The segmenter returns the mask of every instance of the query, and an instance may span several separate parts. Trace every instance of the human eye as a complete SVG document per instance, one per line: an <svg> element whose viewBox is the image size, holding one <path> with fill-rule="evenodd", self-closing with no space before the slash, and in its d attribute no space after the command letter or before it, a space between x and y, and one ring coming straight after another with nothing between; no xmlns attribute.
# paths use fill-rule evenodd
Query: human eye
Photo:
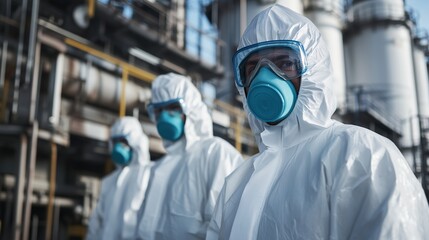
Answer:
<svg viewBox="0 0 429 240"><path fill-rule="evenodd" d="M292 71L296 70L296 65L294 61L289 59L282 59L278 61L276 65L283 71Z"/></svg>
<svg viewBox="0 0 429 240"><path fill-rule="evenodd" d="M256 65L254 64L250 64L246 66L245 70L245 74L246 78L250 76L254 70Z"/></svg>

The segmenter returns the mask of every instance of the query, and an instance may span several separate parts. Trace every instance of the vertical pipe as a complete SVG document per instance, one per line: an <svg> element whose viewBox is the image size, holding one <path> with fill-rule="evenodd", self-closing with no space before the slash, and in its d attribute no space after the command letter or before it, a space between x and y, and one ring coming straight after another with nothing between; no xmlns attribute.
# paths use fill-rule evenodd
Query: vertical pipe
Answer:
<svg viewBox="0 0 429 240"><path fill-rule="evenodd" d="M428 179L427 180L428 171L427 173L428 167L427 169L428 151L428 147L429 141L428 143L427 133L429 125L429 119L421 117L419 118L421 130L420 134L421 152L421 175L422 185L425 192L427 198L429 198Z"/></svg>
<svg viewBox="0 0 429 240"><path fill-rule="evenodd" d="M59 53L56 63L55 68L55 79L53 93L52 114L50 118L49 117L49 122L56 126L57 125L59 124L60 113L61 93L63 78L64 63L65 57L63 53Z"/></svg>
<svg viewBox="0 0 429 240"><path fill-rule="evenodd" d="M33 215L32 222L32 227L31 240L37 240L38 230L39 220L38 222L38 217L37 215Z"/></svg>
<svg viewBox="0 0 429 240"><path fill-rule="evenodd" d="M413 124L413 120L414 116L411 116L409 120L410 121L410 125L411 141L411 145L412 155L413 169L414 173L417 173L417 167L416 150L417 150L416 146L417 146L415 142L414 143L414 139L413 128L414 130ZM418 120L418 115L417 118Z"/></svg>
<svg viewBox="0 0 429 240"><path fill-rule="evenodd" d="M95 10L95 0L88 0L88 17L91 18L94 16Z"/></svg>
<svg viewBox="0 0 429 240"><path fill-rule="evenodd" d="M35 52L34 63L33 71L31 96L30 101L29 118L29 122L32 123L34 122L35 118L36 107L37 103L37 99L38 85L40 77L39 78L40 60L41 44L39 41L36 46Z"/></svg>
<svg viewBox="0 0 429 240"><path fill-rule="evenodd" d="M14 231L12 239L19 240L21 239L22 227L22 214L24 198L25 177L26 171L27 147L28 143L28 139L26 134L22 134L20 138L20 151L18 167L18 171L16 177L17 180L15 196L16 202L14 213L15 218L14 225Z"/></svg>
<svg viewBox="0 0 429 240"><path fill-rule="evenodd" d="M243 34L245 29L247 25L247 0L240 0L240 37Z"/></svg>
<svg viewBox="0 0 429 240"><path fill-rule="evenodd" d="M13 92L12 113L13 117L16 118L16 114L18 109L19 91L20 86L21 76L22 67L21 67L23 60L24 40L25 34L25 27L27 8L28 0L22 0L21 16L20 20L19 33L18 47L17 52L17 56L15 72L14 88Z"/></svg>
<svg viewBox="0 0 429 240"><path fill-rule="evenodd" d="M33 183L35 170L36 154L37 150L38 130L39 130L37 121L35 121L32 126L31 139L31 143L29 151L29 161L27 169L27 184L25 204L25 213L23 221L24 225L23 232L23 239L28 239L28 236L30 228L30 222L32 203L33 187Z"/></svg>
<svg viewBox="0 0 429 240"><path fill-rule="evenodd" d="M6 67L8 51L8 41L4 39L3 43L1 56L0 63L0 99L4 98L3 94L2 96L4 85L5 79Z"/></svg>
<svg viewBox="0 0 429 240"><path fill-rule="evenodd" d="M11 220L12 218L12 210L14 210L14 199L13 188L17 189L14 187L10 188L12 189L6 189L6 196L5 211L4 218L5 222L4 227L2 224L2 229L5 229L5 231L2 230L0 235L1 239L13 239L11 234L14 234L12 230L13 229Z"/></svg>
<svg viewBox="0 0 429 240"><path fill-rule="evenodd" d="M54 211L53 215L54 215L53 227L52 232L52 239L59 239L58 234L59 229L59 225L60 219L59 220L60 212L60 207L59 205L55 205Z"/></svg>
<svg viewBox="0 0 429 240"><path fill-rule="evenodd" d="M0 99L5 96L1 95L2 94L2 90L4 86L4 79L6 70L6 66L8 45L8 41L4 39L2 49L2 59L0 60ZM8 18L10 17L11 8L11 4L10 1L12 0L5 0L7 1L1 3L5 5L5 17ZM4 35L6 39L9 35L9 24L5 24L5 25Z"/></svg>
<svg viewBox="0 0 429 240"><path fill-rule="evenodd" d="M25 85L28 85L30 82L31 75L34 64L34 59L35 51L37 28L38 23L37 22L38 18L39 6L39 0L32 0L32 9L30 25L30 33L29 37L28 50L26 66L25 77Z"/></svg>
<svg viewBox="0 0 429 240"><path fill-rule="evenodd" d="M54 203L54 199L56 183L57 161L57 146L52 140L51 145L51 156L50 173L49 196L48 200L47 213L47 217L45 237L46 240L51 240L52 238L53 213Z"/></svg>
<svg viewBox="0 0 429 240"><path fill-rule="evenodd" d="M241 154L242 148L241 137L242 125L243 123L242 118L243 117L239 116L237 118L237 123L235 125L235 147Z"/></svg>
<svg viewBox="0 0 429 240"><path fill-rule="evenodd" d="M175 25L177 29L177 34L176 41L177 45L180 49L184 49L185 47L185 28L187 27L185 14L186 14L185 8L186 6L184 5L189 4L184 0L177 0L177 6L176 15L175 13L176 18L173 23L168 23L171 24L175 24Z"/></svg>
<svg viewBox="0 0 429 240"><path fill-rule="evenodd" d="M125 116L126 108L126 100L125 96L126 92L126 86L128 79L128 69L124 68L126 69L123 68L122 75L122 80L121 93L119 111L119 116L121 117Z"/></svg>

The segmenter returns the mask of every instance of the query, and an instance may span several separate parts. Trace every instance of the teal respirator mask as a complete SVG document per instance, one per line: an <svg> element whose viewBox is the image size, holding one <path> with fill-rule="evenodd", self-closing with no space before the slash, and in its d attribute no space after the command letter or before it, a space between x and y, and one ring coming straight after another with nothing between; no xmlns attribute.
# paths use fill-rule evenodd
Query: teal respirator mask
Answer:
<svg viewBox="0 0 429 240"><path fill-rule="evenodd" d="M113 146L112 148L111 155L112 161L119 165L123 166L127 165L131 162L132 158L132 148L124 141L126 140L118 140L114 138L112 138L112 142Z"/></svg>
<svg viewBox="0 0 429 240"><path fill-rule="evenodd" d="M184 128L185 122L183 118L184 114L184 103L183 99L179 98L180 99L173 99L165 102L157 103L152 103L148 105L147 109L152 121L156 123L158 132L162 138L173 142L179 140L183 136L184 132Z"/></svg>
<svg viewBox="0 0 429 240"><path fill-rule="evenodd" d="M297 92L291 80L298 78L307 70L307 64L304 50L302 44L296 41L288 40L277 40L254 44L238 50L233 59L237 86L245 88L248 106L253 115L262 121L269 123L277 123L288 117L293 110L297 99Z"/></svg>

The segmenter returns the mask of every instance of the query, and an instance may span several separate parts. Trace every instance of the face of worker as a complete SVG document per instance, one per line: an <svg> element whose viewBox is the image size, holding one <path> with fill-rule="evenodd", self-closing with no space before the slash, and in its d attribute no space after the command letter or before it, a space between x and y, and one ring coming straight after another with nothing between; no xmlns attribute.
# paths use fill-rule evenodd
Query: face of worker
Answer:
<svg viewBox="0 0 429 240"><path fill-rule="evenodd" d="M259 69L259 68L269 64L268 62L270 62L276 66L285 76L294 76L298 75L297 67L294 60L287 52L281 51L273 51L269 52L265 52L252 54L248 59L246 59L243 65L243 76L246 82L248 82L247 86L245 86L245 90L246 96L251 83L256 73ZM301 81L301 76L288 80L290 80L294 86L297 93L299 92ZM266 63L260 62L264 59L268 61Z"/></svg>
<svg viewBox="0 0 429 240"><path fill-rule="evenodd" d="M154 113L156 117L157 129L162 138L173 142L179 140L183 136L184 132L184 127L186 119L183 109L182 105L178 102L175 102L159 107L154 110Z"/></svg>
<svg viewBox="0 0 429 240"><path fill-rule="evenodd" d="M295 60L285 51L263 51L262 54L256 53L252 54L244 63L242 67L243 78L246 83L244 88L246 96L251 98L256 95L270 95L274 99L275 97L269 93L269 89L263 94L261 92L252 95L251 88L261 84L263 82L265 86L272 85L268 88L274 88L279 87L278 90L284 93L292 93L293 97L293 102L296 102L296 97L300 88L301 76L298 72L298 67ZM250 102L249 107L256 113L260 112L263 115L270 111L270 106L261 106L275 104L276 101L272 102L265 100L266 104L253 104L252 101L256 102L252 99L248 99ZM285 119L282 117L265 121L270 125L276 125ZM284 88L288 86L293 87L295 91L291 91ZM269 111L260 110L260 106ZM258 84L252 84L253 81L258 82ZM292 86L286 83L288 82L292 83ZM283 106L284 108L288 109L288 106ZM290 107L288 111L290 113L291 109ZM293 79L289 77L293 75ZM282 96L288 98L287 96Z"/></svg>

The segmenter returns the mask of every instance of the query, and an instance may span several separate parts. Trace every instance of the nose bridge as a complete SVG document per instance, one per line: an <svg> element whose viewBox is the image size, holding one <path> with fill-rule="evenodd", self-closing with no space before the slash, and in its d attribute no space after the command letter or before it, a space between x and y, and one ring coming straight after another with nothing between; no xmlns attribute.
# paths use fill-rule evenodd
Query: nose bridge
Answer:
<svg viewBox="0 0 429 240"><path fill-rule="evenodd" d="M257 70L262 67L266 66L270 66L270 63L273 64L267 57L262 57L258 62L256 70Z"/></svg>

